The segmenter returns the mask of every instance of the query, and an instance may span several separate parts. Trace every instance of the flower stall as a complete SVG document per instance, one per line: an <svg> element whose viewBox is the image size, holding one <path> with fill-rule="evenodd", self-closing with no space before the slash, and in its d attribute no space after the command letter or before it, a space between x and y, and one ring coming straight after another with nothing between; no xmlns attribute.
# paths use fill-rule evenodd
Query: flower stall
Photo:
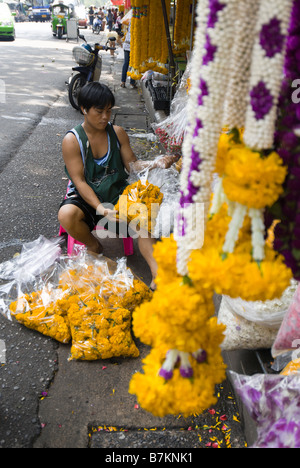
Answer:
<svg viewBox="0 0 300 468"><path fill-rule="evenodd" d="M196 0L131 0L132 12L131 39L130 67L129 75L136 80L144 79L151 95L154 109L169 112L170 105L187 63L186 52L191 49L193 34L194 15Z"/></svg>

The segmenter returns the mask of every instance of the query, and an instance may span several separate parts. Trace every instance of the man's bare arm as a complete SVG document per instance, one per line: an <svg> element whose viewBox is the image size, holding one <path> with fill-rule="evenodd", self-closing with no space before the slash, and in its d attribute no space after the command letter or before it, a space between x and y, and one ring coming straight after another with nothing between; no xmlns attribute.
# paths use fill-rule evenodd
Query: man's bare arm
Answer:
<svg viewBox="0 0 300 468"><path fill-rule="evenodd" d="M96 210L98 210L98 214L103 215L106 210L101 203L97 196L93 190L87 183L85 179L84 168L79 146L76 137L72 133L68 133L65 137L62 144L63 158L69 175L80 195L86 202Z"/></svg>
<svg viewBox="0 0 300 468"><path fill-rule="evenodd" d="M179 159L177 156L169 155L162 156L162 157L155 161L146 161L138 160L135 155L130 145L130 141L128 136L125 130L121 127L115 126L114 128L118 137L121 147L121 154L124 165L129 173L131 168L138 172L142 171L147 168L152 169L159 168L166 169L168 168Z"/></svg>

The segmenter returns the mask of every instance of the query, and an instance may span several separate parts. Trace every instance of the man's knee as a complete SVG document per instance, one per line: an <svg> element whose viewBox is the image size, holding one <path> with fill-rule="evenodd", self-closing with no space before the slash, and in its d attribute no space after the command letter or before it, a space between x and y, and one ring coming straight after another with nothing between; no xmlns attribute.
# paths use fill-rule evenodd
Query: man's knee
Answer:
<svg viewBox="0 0 300 468"><path fill-rule="evenodd" d="M58 213L58 220L61 226L68 231L73 226L82 219L84 215L80 209L74 205L69 204L71 205L65 205L61 207Z"/></svg>

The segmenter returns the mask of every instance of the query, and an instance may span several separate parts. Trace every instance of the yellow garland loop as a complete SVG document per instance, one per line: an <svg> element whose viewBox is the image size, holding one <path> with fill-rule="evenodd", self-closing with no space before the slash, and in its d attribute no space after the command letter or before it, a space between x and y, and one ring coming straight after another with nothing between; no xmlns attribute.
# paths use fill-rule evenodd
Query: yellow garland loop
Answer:
<svg viewBox="0 0 300 468"><path fill-rule="evenodd" d="M132 0L132 6L133 12L131 28L131 40L130 69L127 75L136 80L141 79L143 73L148 70L153 70L160 73L167 74L168 47L164 22L160 0ZM166 1L167 14L170 15L171 5L170 0Z"/></svg>
<svg viewBox="0 0 300 468"><path fill-rule="evenodd" d="M175 47L174 48L174 52L176 55L186 53L184 52L190 48L191 24L192 20L192 2L189 0L177 0L176 15L174 36Z"/></svg>

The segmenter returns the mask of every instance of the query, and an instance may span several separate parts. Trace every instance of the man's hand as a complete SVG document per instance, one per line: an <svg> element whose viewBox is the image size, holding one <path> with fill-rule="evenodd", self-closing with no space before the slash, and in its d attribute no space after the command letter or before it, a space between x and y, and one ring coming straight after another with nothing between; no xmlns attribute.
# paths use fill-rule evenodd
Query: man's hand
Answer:
<svg viewBox="0 0 300 468"><path fill-rule="evenodd" d="M97 208L97 215L99 215L108 218L109 220L113 220L117 219L118 211L115 211L117 210L107 208L101 204L99 204Z"/></svg>
<svg viewBox="0 0 300 468"><path fill-rule="evenodd" d="M105 209L103 215L106 218L110 221L118 220L117 219L118 215L118 211L117 210Z"/></svg>
<svg viewBox="0 0 300 468"><path fill-rule="evenodd" d="M153 167L151 168L156 168L167 169L171 167L174 163L178 161L180 157L175 155L168 155L164 156L154 163Z"/></svg>

